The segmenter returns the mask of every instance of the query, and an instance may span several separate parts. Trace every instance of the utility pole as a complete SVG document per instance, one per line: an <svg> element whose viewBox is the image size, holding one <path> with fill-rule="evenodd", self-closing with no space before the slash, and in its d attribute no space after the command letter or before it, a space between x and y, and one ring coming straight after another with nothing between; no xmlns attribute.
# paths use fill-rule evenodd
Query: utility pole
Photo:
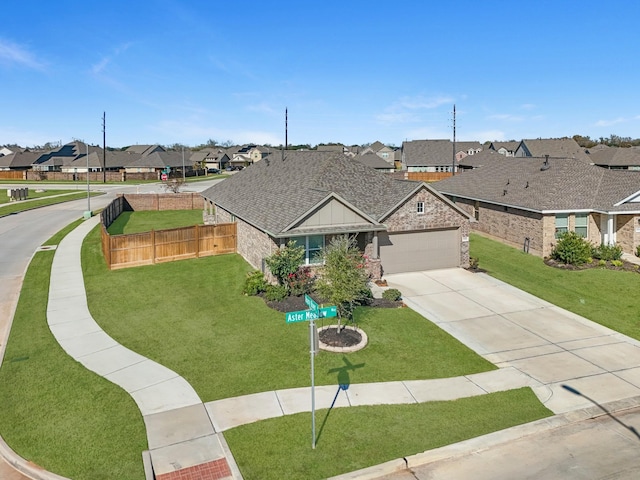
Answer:
<svg viewBox="0 0 640 480"><path fill-rule="evenodd" d="M103 159L102 163L103 169L103 183L106 183L106 112L103 112L102 124L103 128Z"/></svg>
<svg viewBox="0 0 640 480"><path fill-rule="evenodd" d="M453 110L453 148L452 169L452 176L456 175L455 174L456 164L456 108L454 103Z"/></svg>
<svg viewBox="0 0 640 480"><path fill-rule="evenodd" d="M284 160L284 150L286 150L288 145L288 108L285 108L285 140L284 145L281 151L281 158L283 162Z"/></svg>

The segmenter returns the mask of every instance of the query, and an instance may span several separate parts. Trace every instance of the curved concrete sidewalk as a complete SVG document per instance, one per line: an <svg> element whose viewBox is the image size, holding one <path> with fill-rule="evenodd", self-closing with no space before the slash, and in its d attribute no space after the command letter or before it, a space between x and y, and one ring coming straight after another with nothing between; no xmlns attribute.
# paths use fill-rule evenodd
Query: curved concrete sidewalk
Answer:
<svg viewBox="0 0 640 480"><path fill-rule="evenodd" d="M81 248L84 237L99 223L99 217L94 217L83 223L67 235L57 247L52 266L47 319L51 331L64 350L73 358L91 370L123 388L135 401L142 414L146 426L149 452L149 459L156 478L166 480L183 478L192 471L201 473L205 470L210 475L198 477L208 479L241 478L239 472L222 436L217 434L201 400L189 383L173 371L134 352L119 344L105 333L92 317L88 309L81 264ZM150 471L147 464L145 470Z"/></svg>

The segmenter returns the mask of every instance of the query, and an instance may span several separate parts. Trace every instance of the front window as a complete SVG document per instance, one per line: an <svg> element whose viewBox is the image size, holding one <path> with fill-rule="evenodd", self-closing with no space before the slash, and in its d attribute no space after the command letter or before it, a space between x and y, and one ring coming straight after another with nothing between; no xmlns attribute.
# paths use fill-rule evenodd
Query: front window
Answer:
<svg viewBox="0 0 640 480"><path fill-rule="evenodd" d="M417 214L424 214L424 202L420 201L418 202L417 203Z"/></svg>
<svg viewBox="0 0 640 480"><path fill-rule="evenodd" d="M324 246L324 235L314 235L305 237L305 241L306 245L305 250L305 262L307 265L312 264L320 264L321 262L320 253Z"/></svg>
<svg viewBox="0 0 640 480"><path fill-rule="evenodd" d="M584 213L576 213L575 218L575 233L583 238L587 238L588 228L588 214Z"/></svg>
<svg viewBox="0 0 640 480"><path fill-rule="evenodd" d="M560 237L564 233L568 232L568 214L556 214L555 219L555 235L556 239Z"/></svg>

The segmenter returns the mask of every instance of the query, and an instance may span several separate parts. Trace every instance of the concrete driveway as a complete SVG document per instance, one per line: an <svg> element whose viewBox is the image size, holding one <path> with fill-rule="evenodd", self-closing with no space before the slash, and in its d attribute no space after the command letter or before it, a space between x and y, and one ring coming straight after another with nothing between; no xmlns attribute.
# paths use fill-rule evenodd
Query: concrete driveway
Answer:
<svg viewBox="0 0 640 480"><path fill-rule="evenodd" d="M461 268L385 275L389 286L400 290L407 305L499 367L514 367L532 378L536 395L553 413L562 413L593 406L589 398L601 404L640 395L640 342L625 336L551 304L482 273L472 273ZM571 386L579 395L568 390L561 385Z"/></svg>

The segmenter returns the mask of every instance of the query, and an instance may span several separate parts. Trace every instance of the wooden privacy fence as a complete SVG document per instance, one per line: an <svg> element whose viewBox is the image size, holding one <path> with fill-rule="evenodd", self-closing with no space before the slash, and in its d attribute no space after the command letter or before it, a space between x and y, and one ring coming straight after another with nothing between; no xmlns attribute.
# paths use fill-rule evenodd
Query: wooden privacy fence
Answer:
<svg viewBox="0 0 640 480"><path fill-rule="evenodd" d="M214 225L196 225L189 227L153 231L135 234L115 235L110 235L102 224L101 228L103 253L109 269L117 269L172 261L177 260L202 257L236 252L236 223L226 223Z"/></svg>

